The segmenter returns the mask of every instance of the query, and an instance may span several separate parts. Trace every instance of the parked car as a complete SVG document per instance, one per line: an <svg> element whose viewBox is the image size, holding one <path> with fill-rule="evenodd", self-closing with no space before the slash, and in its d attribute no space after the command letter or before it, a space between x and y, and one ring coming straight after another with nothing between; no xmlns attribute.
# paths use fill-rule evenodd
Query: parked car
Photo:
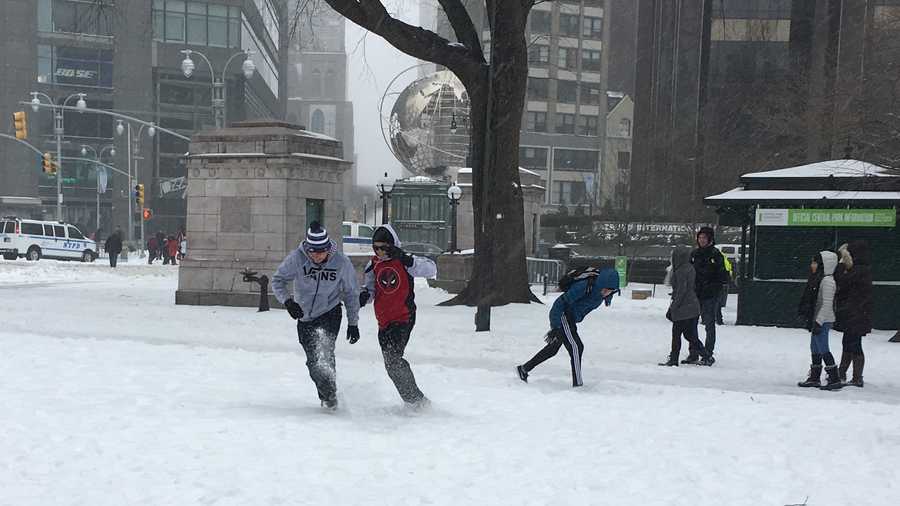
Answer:
<svg viewBox="0 0 900 506"><path fill-rule="evenodd" d="M97 246L95 241L87 238L73 225L60 222L20 219L14 216L8 216L0 219L0 252L6 260L13 260L19 257L24 257L29 260L36 261L45 258L68 260L79 259L84 262L93 262L97 257Z"/></svg>
<svg viewBox="0 0 900 506"><path fill-rule="evenodd" d="M423 256L435 260L439 255L443 253L443 249L433 244L416 242L403 242L402 246L405 251L414 255Z"/></svg>
<svg viewBox="0 0 900 506"><path fill-rule="evenodd" d="M348 254L372 254L371 239L375 228L367 224L356 222L344 221L342 224L342 231L343 253Z"/></svg>

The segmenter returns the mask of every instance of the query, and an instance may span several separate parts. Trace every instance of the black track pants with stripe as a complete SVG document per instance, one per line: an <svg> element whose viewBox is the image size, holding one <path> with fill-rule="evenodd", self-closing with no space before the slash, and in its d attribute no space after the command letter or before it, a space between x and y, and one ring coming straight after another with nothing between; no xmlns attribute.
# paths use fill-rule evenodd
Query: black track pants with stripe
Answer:
<svg viewBox="0 0 900 506"><path fill-rule="evenodd" d="M582 358L584 346L577 332L577 328L574 322L566 315L564 315L561 322L561 327L552 330L550 334L553 339L530 360L523 365L524 369L529 372L538 365L557 354L561 346L565 346L569 354L572 372L573 386L583 386L582 371Z"/></svg>

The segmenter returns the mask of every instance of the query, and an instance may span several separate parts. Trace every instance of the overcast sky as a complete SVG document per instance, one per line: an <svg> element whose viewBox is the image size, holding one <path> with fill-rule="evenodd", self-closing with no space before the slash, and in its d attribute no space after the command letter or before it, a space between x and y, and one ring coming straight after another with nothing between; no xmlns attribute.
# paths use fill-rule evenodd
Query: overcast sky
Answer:
<svg viewBox="0 0 900 506"><path fill-rule="evenodd" d="M384 142L378 108L386 87L399 73L418 62L394 48L378 36L367 32L347 20L347 50L349 54L349 92L354 108L355 148L357 158L359 183L374 185L385 171L396 178L401 176L401 165L393 156ZM399 10L401 19L410 23L418 23L418 2L413 0L399 0L394 2L386 2L395 12ZM413 80L417 72L413 70L404 75L391 89L398 90ZM393 104L389 99L386 108L388 112Z"/></svg>

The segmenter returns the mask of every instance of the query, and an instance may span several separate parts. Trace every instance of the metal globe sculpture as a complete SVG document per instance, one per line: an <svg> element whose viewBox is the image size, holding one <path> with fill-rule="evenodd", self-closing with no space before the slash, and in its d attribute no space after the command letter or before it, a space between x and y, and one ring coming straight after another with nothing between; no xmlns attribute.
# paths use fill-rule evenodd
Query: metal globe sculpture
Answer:
<svg viewBox="0 0 900 506"><path fill-rule="evenodd" d="M404 74L419 67L415 65L401 73L391 82L382 99L381 108L383 112L387 96L393 95L397 97L388 116L382 115L382 129L386 142L394 155L408 171L416 175L428 175L433 168L447 166L466 166L469 143L469 100L464 86L452 72L444 70L429 74L416 80L401 90L392 92L391 87Z"/></svg>

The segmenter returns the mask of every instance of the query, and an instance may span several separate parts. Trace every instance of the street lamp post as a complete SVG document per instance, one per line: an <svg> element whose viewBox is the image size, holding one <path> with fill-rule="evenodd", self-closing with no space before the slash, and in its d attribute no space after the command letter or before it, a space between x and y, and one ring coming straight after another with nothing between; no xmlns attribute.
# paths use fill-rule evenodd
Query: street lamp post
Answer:
<svg viewBox="0 0 900 506"><path fill-rule="evenodd" d="M97 195L96 198L96 212L95 235L99 241L99 236L98 234L100 227L100 197L101 193L100 177L99 177L101 166L96 164L95 165L95 174ZM115 157L116 154L115 145L109 145L102 147L99 154L95 148L89 145L82 145L81 152L83 157L87 157L87 151L92 150L95 160L102 162L102 154L108 149L110 156Z"/></svg>
<svg viewBox="0 0 900 506"><path fill-rule="evenodd" d="M57 106L60 105L65 107L70 99L77 97L76 108L83 111L87 106L85 99L86 93L74 93L65 98L61 104L57 104L49 95L41 92L31 91L32 98L31 102L33 111L36 113L41 105L41 97L45 98L54 110L54 133L56 137L57 151L57 169L56 173L57 191L57 221L63 221L62 212L63 195L62 192L62 163L61 165L62 154L61 145L64 132L64 124L63 109Z"/></svg>
<svg viewBox="0 0 900 506"><path fill-rule="evenodd" d="M389 224L389 204L388 204L394 184L394 182L388 176L386 171L383 177L376 186L382 198L382 224Z"/></svg>
<svg viewBox="0 0 900 506"><path fill-rule="evenodd" d="M128 200L129 208L129 216L128 220L129 230L129 240L133 242L133 217L132 198L131 191L135 182L140 180L138 173L138 160L141 159L140 154L140 139L146 126L148 137L153 138L156 133L156 128L155 123L143 124L142 123L136 135L132 135L132 130L131 123L121 120L117 120L116 130L117 136L127 132L128 156L128 165L129 181L128 185L129 196ZM141 243L139 251L143 257L144 233L144 224L142 216L140 222L141 225L140 234Z"/></svg>
<svg viewBox="0 0 900 506"><path fill-rule="evenodd" d="M185 49L180 52L186 56L181 65L182 71L186 78L190 78L193 74L196 66L191 58L191 54L197 54L205 61L209 68L212 81L212 106L215 124L216 129L221 129L225 127L225 98L226 93L225 86L225 78L228 66L234 58L240 55L247 55L242 65L242 70L246 79L250 79L253 75L256 69L255 64L251 58L254 53L250 50L246 50L240 51L232 55L226 62L222 70L221 78L216 74L210 61L203 53L189 49Z"/></svg>
<svg viewBox="0 0 900 506"><path fill-rule="evenodd" d="M463 191L455 182L453 185L448 188L447 193L451 207L451 221L450 252L454 252L458 251L457 242L457 225L458 207Z"/></svg>

